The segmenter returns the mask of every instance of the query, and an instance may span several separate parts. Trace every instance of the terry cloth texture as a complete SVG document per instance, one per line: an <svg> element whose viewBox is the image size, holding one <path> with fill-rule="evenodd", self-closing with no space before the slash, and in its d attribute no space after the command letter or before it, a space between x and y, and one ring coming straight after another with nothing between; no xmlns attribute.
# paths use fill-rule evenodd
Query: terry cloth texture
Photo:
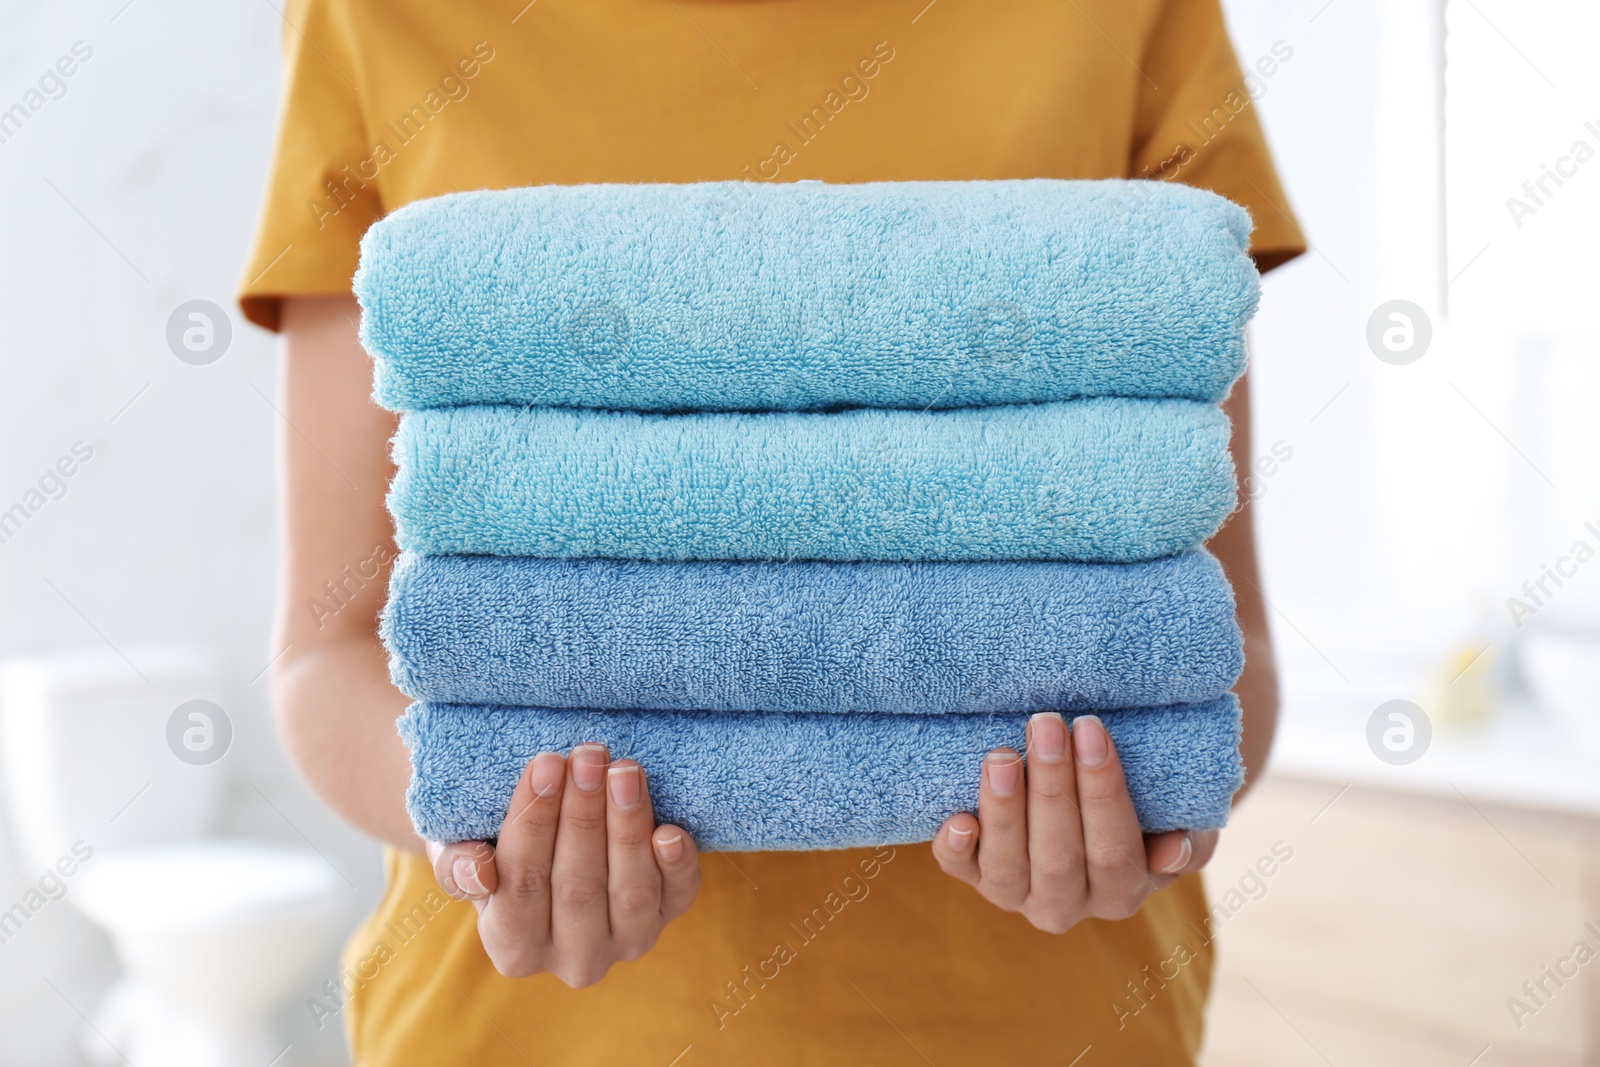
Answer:
<svg viewBox="0 0 1600 1067"><path fill-rule="evenodd" d="M398 726L412 753L413 775L407 803L418 834L442 842L488 838L498 833L516 783L530 758L542 751L566 752L585 741L605 743L615 758L632 757L645 768L657 819L684 827L702 848L727 851L835 848L928 841L951 813L976 810L981 759L992 748L1006 744L1023 751L1027 715L832 715L687 712L604 712L420 703L410 708ZM1101 716L1117 747L1142 827L1148 832L1221 827L1241 778L1239 705L1231 694L1206 703L1106 712Z"/></svg>
<svg viewBox="0 0 1600 1067"><path fill-rule="evenodd" d="M1231 589L1217 561L1201 549L1151 562L1127 565L1060 563L677 563L403 555L394 570L382 626L395 685L417 700L608 710L939 713L1075 711L1184 703L1215 698L1233 687L1244 662Z"/></svg>
<svg viewBox="0 0 1600 1067"><path fill-rule="evenodd" d="M1091 399L1058 403L925 412L862 409L830 413L660 415L496 406L417 412L404 415L393 446L398 472L388 497L400 548L427 554L682 560L983 560L1040 559L1134 563L1193 548L1216 532L1236 502L1227 417L1214 405L1182 400Z"/></svg>
<svg viewBox="0 0 1600 1067"><path fill-rule="evenodd" d="M1004 181L545 186L449 195L405 205L367 230L353 286L363 308L361 340L376 359L376 398L396 411L488 403L642 410L812 410L843 406L920 409L1061 400L1081 396L1176 397L1218 402L1244 368L1243 330L1258 301L1258 275L1246 251L1252 223L1243 208L1204 190L1162 181Z"/></svg>

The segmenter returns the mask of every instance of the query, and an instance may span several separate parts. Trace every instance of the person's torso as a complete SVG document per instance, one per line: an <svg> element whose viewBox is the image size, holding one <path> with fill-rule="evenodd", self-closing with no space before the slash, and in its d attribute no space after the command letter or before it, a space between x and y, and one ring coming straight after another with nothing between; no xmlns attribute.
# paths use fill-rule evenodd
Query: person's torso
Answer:
<svg viewBox="0 0 1600 1067"><path fill-rule="evenodd" d="M485 5L356 0L346 8L369 150L328 175L326 199L309 210L338 213L357 190L376 191L384 211L452 190L576 182L821 179L831 181L1124 177L1129 169L1143 75L1136 64L1156 3L1074 5L1052 2L978 4L961 0L534 0ZM618 1064L1068 1064L1092 1046L1086 1065L1190 1063L1198 1047L1211 965L1201 884L1193 877L1152 898L1137 917L1121 923L1086 922L1063 937L1043 934L941 873L922 844L892 850L704 856L701 898L642 961L620 965L598 986L574 992L550 976L513 982L496 974L478 942L473 908L445 900L419 857L392 855L389 894L346 950L347 1019L359 1064Z"/></svg>
<svg viewBox="0 0 1600 1067"><path fill-rule="evenodd" d="M577 182L820 179L831 181L1123 177L1129 169L1138 96L1145 80L1134 59L1158 6L1148 1L1093 5L1095 22L1073 3L875 2L868 0L537 0L518 11L518 0L483 10L474 5L356 1L348 8L363 112L372 150L329 179L370 182L380 190L384 209L460 189Z"/></svg>
<svg viewBox="0 0 1600 1067"><path fill-rule="evenodd" d="M938 870L927 845L823 852L704 855L700 897L640 961L619 964L598 984L575 992L550 975L510 980L496 973L479 943L474 908L444 896L420 855L390 853L388 890L379 907L347 944L341 977L343 1005L324 995L307 1004L324 1024L342 1011L359 1067L462 1063L556 1067L637 1064L683 1067L858 1064L879 1067L971 1064L1064 1067L1091 1046L1082 1064L1156 1066L1192 1063L1199 1048L1214 956L1201 880L1195 875L1154 896L1129 921L1086 921L1064 935L1042 933Z"/></svg>

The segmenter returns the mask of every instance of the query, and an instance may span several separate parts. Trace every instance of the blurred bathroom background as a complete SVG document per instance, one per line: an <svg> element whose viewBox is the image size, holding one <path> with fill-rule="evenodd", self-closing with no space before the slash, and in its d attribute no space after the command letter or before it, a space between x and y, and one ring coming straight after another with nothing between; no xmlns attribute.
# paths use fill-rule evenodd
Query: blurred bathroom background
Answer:
<svg viewBox="0 0 1600 1067"><path fill-rule="evenodd" d="M1268 278L1253 341L1257 460L1245 488L1257 499L1286 700L1272 779L1243 809L1208 877L1222 894L1281 840L1296 858L1245 888L1224 941L1208 1063L1600 1063L1600 965L1537 998L1523 989L1584 939L1600 948L1595 822L1600 813L1600 326L1595 322L1600 224L1600 7L1564 0L1228 0L1234 42L1312 252ZM77 701L85 723L146 676L205 702L200 719L151 713L174 789L189 790L193 838L283 849L322 873L230 902L214 928L285 921L309 938L273 1011L274 1067L344 1063L334 979L339 942L382 888L377 848L334 818L298 781L275 741L266 695L274 569L275 342L240 319L232 303L272 146L278 86L279 3L116 0L37 5L0 0L0 374L0 513L22 502L22 517L0 527L0 662L13 663L5 765L13 781L50 778L27 700ZM120 1062L115 1035L94 1030L118 970L104 924L91 921L95 859L56 866L36 812L0 794L0 1065ZM192 870L122 918L132 944L199 927L212 894ZM152 753L85 743L76 774L121 783ZM128 819L160 798L130 778ZM224 748L217 760L185 760L186 737ZM7 122L5 110L38 88L44 103ZM108 841L129 826L114 806L100 814ZM66 654L92 667L14 666ZM191 301L224 309L217 322L189 315ZM171 966L218 966L177 954Z"/></svg>

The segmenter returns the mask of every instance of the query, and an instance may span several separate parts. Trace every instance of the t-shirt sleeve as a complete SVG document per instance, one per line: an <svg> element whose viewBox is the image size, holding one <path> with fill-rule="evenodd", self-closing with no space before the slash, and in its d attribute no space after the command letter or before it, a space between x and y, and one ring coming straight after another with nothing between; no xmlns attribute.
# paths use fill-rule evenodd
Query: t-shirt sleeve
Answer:
<svg viewBox="0 0 1600 1067"><path fill-rule="evenodd" d="M1177 181L1211 190L1247 208L1255 223L1250 250L1263 272L1305 252L1307 244L1280 182L1257 113L1255 100L1270 90L1273 77L1293 55L1293 49L1280 41L1242 73L1217 0L1167 0L1154 24L1140 64L1142 91L1137 110L1131 176Z"/></svg>
<svg viewBox="0 0 1600 1067"><path fill-rule="evenodd" d="M371 154L359 87L362 78L345 5L337 0L301 0L288 6L284 34L285 79L279 131L254 244L239 290L240 307L247 320L277 330L282 297L293 294L332 294L349 292L362 234L383 212L376 184L361 180L360 167Z"/></svg>

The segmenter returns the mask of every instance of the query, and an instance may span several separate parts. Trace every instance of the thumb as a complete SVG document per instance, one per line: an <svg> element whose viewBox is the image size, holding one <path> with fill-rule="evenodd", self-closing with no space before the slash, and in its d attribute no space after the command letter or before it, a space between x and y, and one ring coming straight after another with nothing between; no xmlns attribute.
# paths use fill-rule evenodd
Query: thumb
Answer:
<svg viewBox="0 0 1600 1067"><path fill-rule="evenodd" d="M498 884L494 847L485 841L470 841L451 843L430 842L424 846L438 884L453 898L465 900L481 900L490 895Z"/></svg>

